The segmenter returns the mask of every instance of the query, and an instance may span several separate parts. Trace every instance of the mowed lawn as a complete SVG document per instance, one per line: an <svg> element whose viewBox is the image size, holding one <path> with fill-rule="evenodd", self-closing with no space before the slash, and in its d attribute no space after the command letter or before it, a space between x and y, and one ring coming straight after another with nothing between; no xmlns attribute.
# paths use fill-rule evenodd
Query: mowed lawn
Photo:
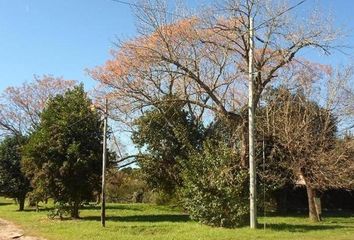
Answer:
<svg viewBox="0 0 354 240"><path fill-rule="evenodd" d="M107 217L106 228L100 227L100 208L95 206L81 211L82 220L51 220L47 218L48 211L43 209L39 213L29 208L24 212L17 212L17 207L11 200L0 198L0 217L12 221L24 229L27 234L40 236L51 240L96 239L107 240L111 239L128 240L144 240L157 239L166 240L170 239L183 240L234 239L299 239L304 240L308 239L335 240L354 240L354 214L343 214L343 216L327 216L323 222L315 224L308 221L305 216L292 216L282 217L274 216L259 219L260 224L266 223L266 230L263 229L263 224L258 230L251 230L246 227L235 229L226 229L209 227L190 220L186 214L171 207L150 205L146 204L108 204L107 209Z"/></svg>

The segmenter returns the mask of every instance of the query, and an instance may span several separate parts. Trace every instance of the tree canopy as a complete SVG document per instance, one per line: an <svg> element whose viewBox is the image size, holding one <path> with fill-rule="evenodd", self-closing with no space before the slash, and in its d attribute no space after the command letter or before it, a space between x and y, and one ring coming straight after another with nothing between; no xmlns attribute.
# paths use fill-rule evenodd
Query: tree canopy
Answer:
<svg viewBox="0 0 354 240"><path fill-rule="evenodd" d="M318 210L316 211L314 198L317 198L317 192L332 188L343 189L351 189L353 186L353 156L354 146L351 141L340 140L337 135L337 120L331 110L320 106L317 102L312 101L305 93L301 91L291 92L289 89L281 88L270 90L264 100L264 106L260 110L258 126L259 136L263 135L266 140L267 169L265 175L269 174L272 180L282 178L288 178L284 180L295 185L303 185L307 187L310 216L313 220L319 220L319 215Z"/></svg>
<svg viewBox="0 0 354 240"><path fill-rule="evenodd" d="M71 216L75 218L79 217L78 208L83 201L92 199L92 195L95 190L98 191L100 182L102 147L102 132L100 116L99 112L91 108L92 103L81 85L60 95L55 96L49 100L41 116L39 126L30 138L29 142L24 147L24 155L23 164L26 175L30 178L33 188L43 188L54 201L68 205L71 210Z"/></svg>
<svg viewBox="0 0 354 240"><path fill-rule="evenodd" d="M0 135L5 135L12 134L25 136L31 133L39 125L40 115L47 102L50 97L53 97L58 94L62 94L69 89L70 89L77 83L72 80L68 80L58 77L54 77L50 75L38 76L35 75L33 81L28 83L26 82L19 86L6 88L2 94L0 94Z"/></svg>
<svg viewBox="0 0 354 240"><path fill-rule="evenodd" d="M7 136L0 144L0 195L13 198L17 200L19 204L19 209L21 212L24 208L24 204L27 193L31 190L29 179L25 176L21 169L22 146L26 143L27 139L26 137L16 136Z"/></svg>
<svg viewBox="0 0 354 240"><path fill-rule="evenodd" d="M203 127L194 121L188 112L184 110L184 102L175 101L176 96L170 96L160 100L160 104L140 117L134 122L135 130L132 136L133 141L142 151L138 159L139 164L145 174L148 183L153 187L164 191L168 193L173 193L178 187L182 186L182 179L181 174L183 161L188 161L190 153L201 147L203 139Z"/></svg>

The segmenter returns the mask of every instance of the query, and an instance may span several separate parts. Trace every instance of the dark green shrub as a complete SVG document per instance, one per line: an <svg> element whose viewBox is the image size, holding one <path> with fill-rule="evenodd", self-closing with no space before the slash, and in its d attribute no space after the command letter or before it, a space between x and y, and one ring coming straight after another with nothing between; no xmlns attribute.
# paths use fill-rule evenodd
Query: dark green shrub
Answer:
<svg viewBox="0 0 354 240"><path fill-rule="evenodd" d="M239 155L234 154L231 149L224 144L207 141L204 146L204 150L200 153L194 154L186 165L183 176L185 185L182 191L184 199L184 206L189 211L191 218L208 225L222 227L234 227L244 225L248 220L249 213L248 182L248 170L240 168L240 159Z"/></svg>
<svg viewBox="0 0 354 240"><path fill-rule="evenodd" d="M49 211L48 215L47 213L48 218L53 220L54 219L58 217L62 220L66 217L69 217L71 212L71 207L69 204L62 202L58 202L54 204L54 209Z"/></svg>

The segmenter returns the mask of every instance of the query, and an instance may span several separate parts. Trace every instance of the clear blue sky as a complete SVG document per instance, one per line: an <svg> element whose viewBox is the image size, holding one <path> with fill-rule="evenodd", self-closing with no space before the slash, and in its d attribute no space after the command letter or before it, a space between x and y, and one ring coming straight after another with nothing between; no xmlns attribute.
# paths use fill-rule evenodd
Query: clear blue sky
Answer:
<svg viewBox="0 0 354 240"><path fill-rule="evenodd" d="M94 84L86 74L84 69L103 64L109 57L109 51L116 37L126 38L135 34L134 20L129 7L109 0L0 0L0 92L7 86L20 84L25 81L30 81L34 74L52 74L56 76L62 76L67 79L75 79L83 82L89 87ZM325 10L331 9L338 24L347 26L351 36L348 40L349 45L354 46L353 32L354 28L354 1L348 0L321 0L320 2ZM343 57L336 55L325 62L346 62ZM309 0L299 8L309 9L314 2L313 0ZM196 0L188 0L191 4L201 2ZM297 0L293 0L289 2L297 3Z"/></svg>
<svg viewBox="0 0 354 240"><path fill-rule="evenodd" d="M86 75L84 69L101 64L109 58L109 50L117 37L123 37L134 36L134 21L129 7L107 0L0 0L0 1L0 90L7 86L31 80L34 74L52 74L56 76L62 76L68 79L74 79L92 84Z"/></svg>

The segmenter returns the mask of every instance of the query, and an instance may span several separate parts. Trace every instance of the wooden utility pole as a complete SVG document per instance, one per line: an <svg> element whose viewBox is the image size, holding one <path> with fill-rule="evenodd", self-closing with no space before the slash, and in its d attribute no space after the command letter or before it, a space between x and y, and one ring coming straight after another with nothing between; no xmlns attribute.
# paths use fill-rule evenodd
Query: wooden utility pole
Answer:
<svg viewBox="0 0 354 240"><path fill-rule="evenodd" d="M256 176L255 161L254 156L255 158L254 139L254 118L255 120L254 111L254 92L253 85L254 81L253 52L254 45L253 40L253 19L251 16L249 19L249 51L248 55L249 61L248 65L249 75L249 97L248 101L249 129L249 164L250 186L249 190L250 192L250 228L255 229L257 224L256 191Z"/></svg>
<svg viewBox="0 0 354 240"><path fill-rule="evenodd" d="M103 141L103 146L102 165L102 180L101 199L101 221L102 227L105 227L105 203L106 199L105 194L105 178L106 172L107 152L107 132L108 112L108 101L106 97L105 101L104 118Z"/></svg>

